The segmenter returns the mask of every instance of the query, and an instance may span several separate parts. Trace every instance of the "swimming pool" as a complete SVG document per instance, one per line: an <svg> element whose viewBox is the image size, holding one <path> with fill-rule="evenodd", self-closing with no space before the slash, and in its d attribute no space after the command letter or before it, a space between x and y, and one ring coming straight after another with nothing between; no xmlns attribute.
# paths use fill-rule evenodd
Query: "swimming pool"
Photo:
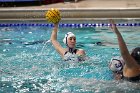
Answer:
<svg viewBox="0 0 140 93"><path fill-rule="evenodd" d="M77 37L77 48L83 48L86 52L87 56L91 58L84 62L79 63L71 62L65 62L61 59L59 55L52 46L49 40L51 33L52 25L44 22L10 22L6 23L2 22L0 24L0 81L0 92L5 93L123 93L121 92L130 93L134 92L139 93L140 89L139 85L134 83L127 82L121 81L116 81L113 79L112 72L108 69L108 64L110 60L113 56L118 56L120 55L117 42L115 35L108 27L108 22L102 23L102 21L97 21L86 23L80 21L76 23L70 22L61 23L59 28L58 41L64 46L62 41L65 33L72 31ZM120 30L127 44L130 51L134 47L139 46L140 38L139 23L140 21L129 20L125 21L117 21Z"/></svg>

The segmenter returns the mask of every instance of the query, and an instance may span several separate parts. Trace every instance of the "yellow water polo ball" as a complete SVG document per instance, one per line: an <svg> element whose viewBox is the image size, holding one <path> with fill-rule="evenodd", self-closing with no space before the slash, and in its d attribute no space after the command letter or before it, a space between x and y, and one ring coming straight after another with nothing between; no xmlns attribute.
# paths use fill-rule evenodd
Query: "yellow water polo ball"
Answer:
<svg viewBox="0 0 140 93"><path fill-rule="evenodd" d="M45 16L48 21L49 22L53 23L57 23L61 20L60 11L59 10L55 8L51 8L51 9L47 11Z"/></svg>

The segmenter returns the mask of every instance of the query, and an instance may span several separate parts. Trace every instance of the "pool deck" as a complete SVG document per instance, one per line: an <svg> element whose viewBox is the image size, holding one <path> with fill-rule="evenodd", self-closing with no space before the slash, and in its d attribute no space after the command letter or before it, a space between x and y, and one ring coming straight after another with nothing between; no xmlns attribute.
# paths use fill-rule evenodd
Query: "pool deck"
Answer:
<svg viewBox="0 0 140 93"><path fill-rule="evenodd" d="M124 19L139 19L140 17L140 0L79 0L79 1L75 3L76 2L71 2L59 3L44 5L33 6L19 7L0 7L0 20L36 20L45 20L45 13L48 9L52 8L56 8L60 9L62 17L62 20L72 20L70 19L77 20L84 20L104 19L113 18Z"/></svg>

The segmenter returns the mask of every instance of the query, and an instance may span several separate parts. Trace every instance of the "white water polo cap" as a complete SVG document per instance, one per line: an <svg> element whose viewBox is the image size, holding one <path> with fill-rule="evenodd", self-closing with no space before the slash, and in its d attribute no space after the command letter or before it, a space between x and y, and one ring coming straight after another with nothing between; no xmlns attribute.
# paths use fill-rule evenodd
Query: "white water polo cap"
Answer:
<svg viewBox="0 0 140 93"><path fill-rule="evenodd" d="M125 64L122 58L121 57L119 58L115 57L117 58L112 58L109 64L110 71L111 70L114 72L122 72L124 65Z"/></svg>
<svg viewBox="0 0 140 93"><path fill-rule="evenodd" d="M71 32L67 32L69 33L65 34L65 36L63 40L64 44L68 45L67 44L67 42L68 38L73 37L77 37Z"/></svg>

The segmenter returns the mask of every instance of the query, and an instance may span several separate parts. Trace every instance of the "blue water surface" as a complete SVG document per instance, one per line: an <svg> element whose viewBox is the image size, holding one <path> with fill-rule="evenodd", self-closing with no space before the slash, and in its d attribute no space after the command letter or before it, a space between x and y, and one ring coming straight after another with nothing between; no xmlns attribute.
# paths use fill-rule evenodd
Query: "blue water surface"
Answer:
<svg viewBox="0 0 140 93"><path fill-rule="evenodd" d="M61 44L61 45L65 47L62 41L66 32L72 31L76 35L77 43L76 47L84 49L86 52L86 54L90 59L83 62L76 63L74 62L64 62L56 51L53 47L49 39L52 31L52 27L38 26L12 26L10 27L0 27L0 86L0 93L125 93L139 93L140 89L139 85L124 81L118 81L114 80L112 72L109 70L108 65L111 58L115 56L120 56L116 35L113 33L109 27L60 27L58 33L58 40ZM129 50L139 45L140 39L140 30L139 32L140 27L122 26L124 27L118 27L127 44Z"/></svg>

